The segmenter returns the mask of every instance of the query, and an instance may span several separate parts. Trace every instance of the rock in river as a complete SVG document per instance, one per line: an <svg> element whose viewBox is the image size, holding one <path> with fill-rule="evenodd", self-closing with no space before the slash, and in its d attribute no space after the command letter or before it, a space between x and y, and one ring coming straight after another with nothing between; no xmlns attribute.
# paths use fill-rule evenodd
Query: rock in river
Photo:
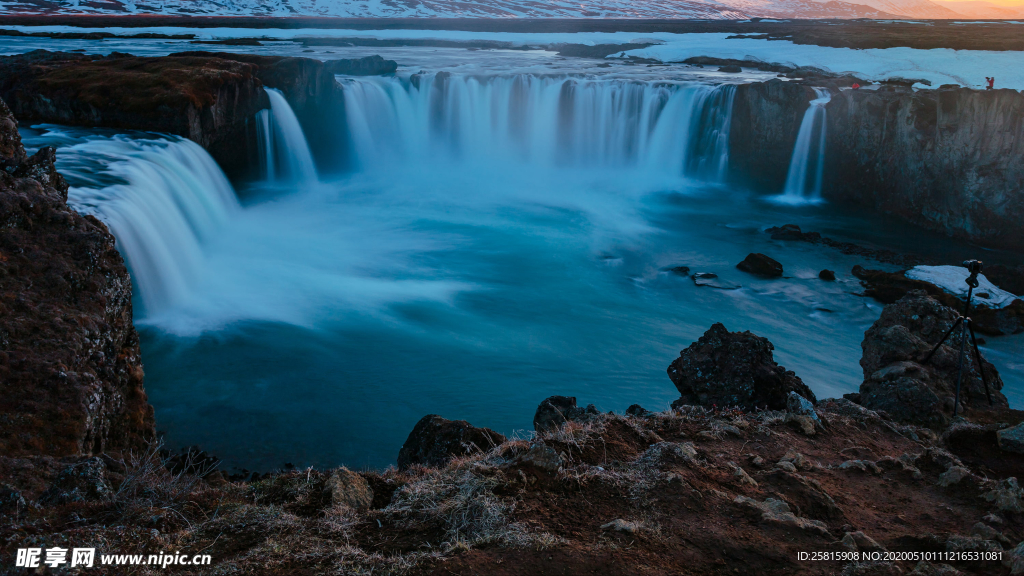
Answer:
<svg viewBox="0 0 1024 576"><path fill-rule="evenodd" d="M783 275L783 266L777 261L761 253L751 253L735 267L743 271L760 276L775 278Z"/></svg>
<svg viewBox="0 0 1024 576"><path fill-rule="evenodd" d="M679 357L668 367L668 374L682 396L673 405L687 404L724 407L736 406L748 410L765 407L776 410L786 410L788 393L794 392L813 403L817 401L813 393L792 371L788 371L774 361L771 342L750 332L728 332L724 325L716 323L697 341L681 352Z"/></svg>

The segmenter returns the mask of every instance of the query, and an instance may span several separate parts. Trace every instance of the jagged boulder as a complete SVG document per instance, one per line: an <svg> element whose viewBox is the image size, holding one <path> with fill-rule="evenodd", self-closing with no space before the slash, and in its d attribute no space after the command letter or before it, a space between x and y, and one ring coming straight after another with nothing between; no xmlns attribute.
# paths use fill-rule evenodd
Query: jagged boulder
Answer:
<svg viewBox="0 0 1024 576"><path fill-rule="evenodd" d="M598 414L596 408L591 404L584 408L577 406L577 401L575 397L557 396L552 396L541 402L536 411L533 422L535 429L538 433L553 430L569 421L583 421Z"/></svg>
<svg viewBox="0 0 1024 576"><path fill-rule="evenodd" d="M506 441L506 436L487 428L477 428L463 420L451 421L437 415L427 415L420 420L413 429L400 450L397 463L400 469L405 469L414 464L435 467L443 466L453 458L487 450Z"/></svg>
<svg viewBox="0 0 1024 576"><path fill-rule="evenodd" d="M783 268L782 264L766 255L759 253L751 253L735 267L741 270L755 275L772 278L782 277L783 272Z"/></svg>
<svg viewBox="0 0 1024 576"><path fill-rule="evenodd" d="M866 378L860 389L860 405L873 410L883 410L896 420L936 427L945 426L953 409L959 354L959 334L952 335L927 363L922 362L956 320L957 313L919 290L911 290L899 301L885 307L879 319L865 334L861 364ZM972 354L965 362L960 404L968 410L984 410L989 408L985 387ZM995 367L986 361L982 362L994 408L1006 408L1008 402L1001 392L1003 384Z"/></svg>
<svg viewBox="0 0 1024 576"><path fill-rule="evenodd" d="M668 368L668 375L682 395L672 406L689 404L694 405L726 407L739 407L745 409L766 408L785 411L789 392L794 392L813 403L817 401L812 391L792 372L774 362L772 342L749 332L730 332L720 323L716 323L697 341L681 352Z"/></svg>

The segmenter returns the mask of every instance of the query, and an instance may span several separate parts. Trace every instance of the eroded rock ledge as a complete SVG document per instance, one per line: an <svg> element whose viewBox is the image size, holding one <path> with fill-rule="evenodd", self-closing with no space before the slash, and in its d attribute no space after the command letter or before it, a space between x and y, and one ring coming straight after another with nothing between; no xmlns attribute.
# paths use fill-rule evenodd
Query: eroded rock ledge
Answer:
<svg viewBox="0 0 1024 576"><path fill-rule="evenodd" d="M17 122L0 100L0 314L0 455L13 456L24 454L68 455L91 454L142 446L154 437L153 411L145 396L137 335L132 322L131 285L129 274L106 226L92 216L82 217L67 206L67 184L54 168L55 151L48 147L27 158L17 131Z"/></svg>
<svg viewBox="0 0 1024 576"><path fill-rule="evenodd" d="M298 116L318 161L326 163L336 160L327 154L344 154L344 147L334 140L342 133L344 108L341 88L334 74L386 74L394 71L395 63L378 57L324 62L315 59L212 52L184 52L161 57L138 57L121 53L99 56L37 50L26 54L0 58L0 94L21 121L162 132L186 137L204 146L229 174L244 173L254 152L247 144L257 142L254 114L270 105L263 87L280 89Z"/></svg>

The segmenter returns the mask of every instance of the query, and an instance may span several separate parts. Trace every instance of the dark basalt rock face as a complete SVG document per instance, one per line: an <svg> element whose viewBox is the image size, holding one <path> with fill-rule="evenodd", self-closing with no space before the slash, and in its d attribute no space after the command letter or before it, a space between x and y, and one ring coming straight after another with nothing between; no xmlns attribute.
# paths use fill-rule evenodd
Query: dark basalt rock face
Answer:
<svg viewBox="0 0 1024 576"><path fill-rule="evenodd" d="M861 363L866 378L860 389L860 404L868 409L884 411L895 420L940 428L947 423L952 412L957 376L960 340L958 334L952 335L926 364L923 360L953 324L958 314L953 309L943 305L922 290L911 290L899 301L885 307L878 321L865 333ZM1009 404L1001 391L1003 383L995 367L987 361L982 362L993 404L989 405L982 379L973 355L965 361L960 401L969 416L976 411L1005 409ZM968 341L968 353L973 352Z"/></svg>
<svg viewBox="0 0 1024 576"><path fill-rule="evenodd" d="M413 429L400 450L397 463L400 469L405 469L414 464L434 467L443 466L452 458L487 450L505 441L506 437L488 428L476 428L464 420L452 421L437 415L427 415L420 420Z"/></svg>
<svg viewBox="0 0 1024 576"><path fill-rule="evenodd" d="M761 83L742 84L736 87L729 138L731 178L761 190L777 192L781 191L785 183L792 153L802 118L811 100L816 97L810 87L776 79Z"/></svg>
<svg viewBox="0 0 1024 576"><path fill-rule="evenodd" d="M314 59L210 52L184 52L162 57L140 57L116 53L106 57L39 50L22 55L0 58L0 98L7 100L16 115L26 121L153 131L174 134L191 139L207 149L226 172L241 174L255 157L256 149L239 143L256 143L256 124L250 121L257 112L270 106L264 87L280 89L302 123L319 165L341 165L346 149L332 140L343 134L344 108L342 89L324 63ZM380 62L359 60L352 65L368 71Z"/></svg>
<svg viewBox="0 0 1024 576"><path fill-rule="evenodd" d="M138 337L132 323L131 286L129 275L106 227L92 216L82 217L66 205L67 184L53 167L54 149L46 148L27 158L16 129L17 124L7 107L0 101L0 242L0 452L6 456L91 454L137 447L155 436L153 413L143 390L143 371L139 356Z"/></svg>
<svg viewBox="0 0 1024 576"><path fill-rule="evenodd" d="M743 408L749 410L766 408L785 411L789 392L795 392L813 403L816 399L813 393L792 371L788 371L774 361L772 352L774 348L771 342L750 332L730 332L720 323L716 323L697 341L681 352L668 368L668 375L682 395L673 405L694 405Z"/></svg>
<svg viewBox="0 0 1024 576"><path fill-rule="evenodd" d="M324 63L326 68L329 73L341 75L360 76L393 74L397 69L397 62L393 60L387 60L378 55L373 55L358 59L347 59L331 60Z"/></svg>
<svg viewBox="0 0 1024 576"><path fill-rule="evenodd" d="M782 264L764 254L758 253L751 253L743 260L736 267L742 271L752 274L765 277L774 278L781 277L783 273L783 268Z"/></svg>
<svg viewBox="0 0 1024 576"><path fill-rule="evenodd" d="M244 141L246 120L269 104L257 75L258 67L235 59L223 59L200 53L154 57L138 57L116 53L106 57L39 50L25 54L0 58L0 97L7 101L15 115L24 121L143 130L169 133L189 138L212 152L223 149L218 160L238 162L238 142Z"/></svg>
<svg viewBox="0 0 1024 576"><path fill-rule="evenodd" d="M210 58L218 60L239 62L254 66L254 76L266 87L280 90L295 113L302 127L318 167L343 167L347 161L346 134L343 90L335 78L335 73L327 63L308 58L257 55L216 52L183 52L170 57ZM257 150L235 144L211 147L210 152L227 171L238 171L238 166L248 164L245 159L232 156L240 150L252 159ZM254 143L258 141L255 124L251 122L244 128L248 131L245 142ZM364 65L368 67L373 65L368 62Z"/></svg>
<svg viewBox="0 0 1024 576"><path fill-rule="evenodd" d="M860 203L903 218L924 227L993 246L1021 250L1024 246L1024 230L1019 224L1024 216L1024 94L1011 90L975 90L953 87L916 91L898 87L883 87L876 91L852 90L840 92L827 105L827 142L824 193L829 199Z"/></svg>

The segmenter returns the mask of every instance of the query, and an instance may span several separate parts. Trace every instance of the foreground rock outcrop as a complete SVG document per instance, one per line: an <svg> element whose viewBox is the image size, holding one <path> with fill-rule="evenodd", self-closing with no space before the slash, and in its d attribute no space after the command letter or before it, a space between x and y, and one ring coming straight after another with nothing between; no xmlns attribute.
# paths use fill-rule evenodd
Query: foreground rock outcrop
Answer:
<svg viewBox="0 0 1024 576"><path fill-rule="evenodd" d="M925 363L926 357L952 326L958 314L929 296L924 291L912 290L896 303L886 306L880 317L866 333L862 346L864 354L861 360L865 380L860 389L859 403L867 408L884 411L895 420L940 428L948 423L953 411L958 369L960 340L958 331ZM1006 409L1009 403L1001 391L1003 383L995 367L984 359L980 368L968 341L960 395L961 409L970 417L972 413ZM979 369L984 371L988 389L988 394Z"/></svg>
<svg viewBox="0 0 1024 576"><path fill-rule="evenodd" d="M812 402L816 401L814 393L792 372L774 362L772 342L748 332L730 332L720 323L716 323L697 341L681 352L679 357L668 367L668 375L682 396L673 405L690 405L728 407L737 407L747 410L766 408L777 410L785 409L789 393L794 392Z"/></svg>
<svg viewBox="0 0 1024 576"><path fill-rule="evenodd" d="M465 421L451 421L437 415L427 415L417 423L399 452L397 464L400 468L405 469L414 464L437 467L447 464L451 459L471 454L484 452L505 441L505 436L487 428L477 428Z"/></svg>
<svg viewBox="0 0 1024 576"><path fill-rule="evenodd" d="M829 399L812 408L813 417L828 424L811 437L786 424L782 412L686 407L626 416L603 413L546 430L528 440L510 440L437 466L379 471L301 470L264 475L255 481L214 482L189 474L171 474L151 452L134 458L48 459L0 458L0 472L9 484L0 488L0 532L0 562L13 562L17 548L63 546L66 542L97 547L97 554L148 554L172 546L183 555L210 554L211 566L175 566L177 573L200 574L226 570L241 573L368 573L421 575L476 574L728 575L946 574L1007 575L1024 563L1024 492L1014 476L1024 472L1024 455L1006 451L999 471L966 457L998 447L982 433L967 448L916 426L899 424L845 399ZM851 553L896 552L895 560L852 560ZM799 552L843 553L826 560L800 560ZM979 556L938 557L945 552L979 552ZM1024 414L1008 411L1001 416L1014 423ZM933 553L930 562L908 553Z"/></svg>
<svg viewBox="0 0 1024 576"><path fill-rule="evenodd" d="M143 370L139 356L138 337L132 322L131 281L107 227L92 216L82 217L67 206L67 184L54 168L55 150L46 147L28 158L20 142L16 121L6 106L0 101L0 316L0 454L11 456L26 454L64 455L93 454L141 446L155 436L153 414L142 386Z"/></svg>

